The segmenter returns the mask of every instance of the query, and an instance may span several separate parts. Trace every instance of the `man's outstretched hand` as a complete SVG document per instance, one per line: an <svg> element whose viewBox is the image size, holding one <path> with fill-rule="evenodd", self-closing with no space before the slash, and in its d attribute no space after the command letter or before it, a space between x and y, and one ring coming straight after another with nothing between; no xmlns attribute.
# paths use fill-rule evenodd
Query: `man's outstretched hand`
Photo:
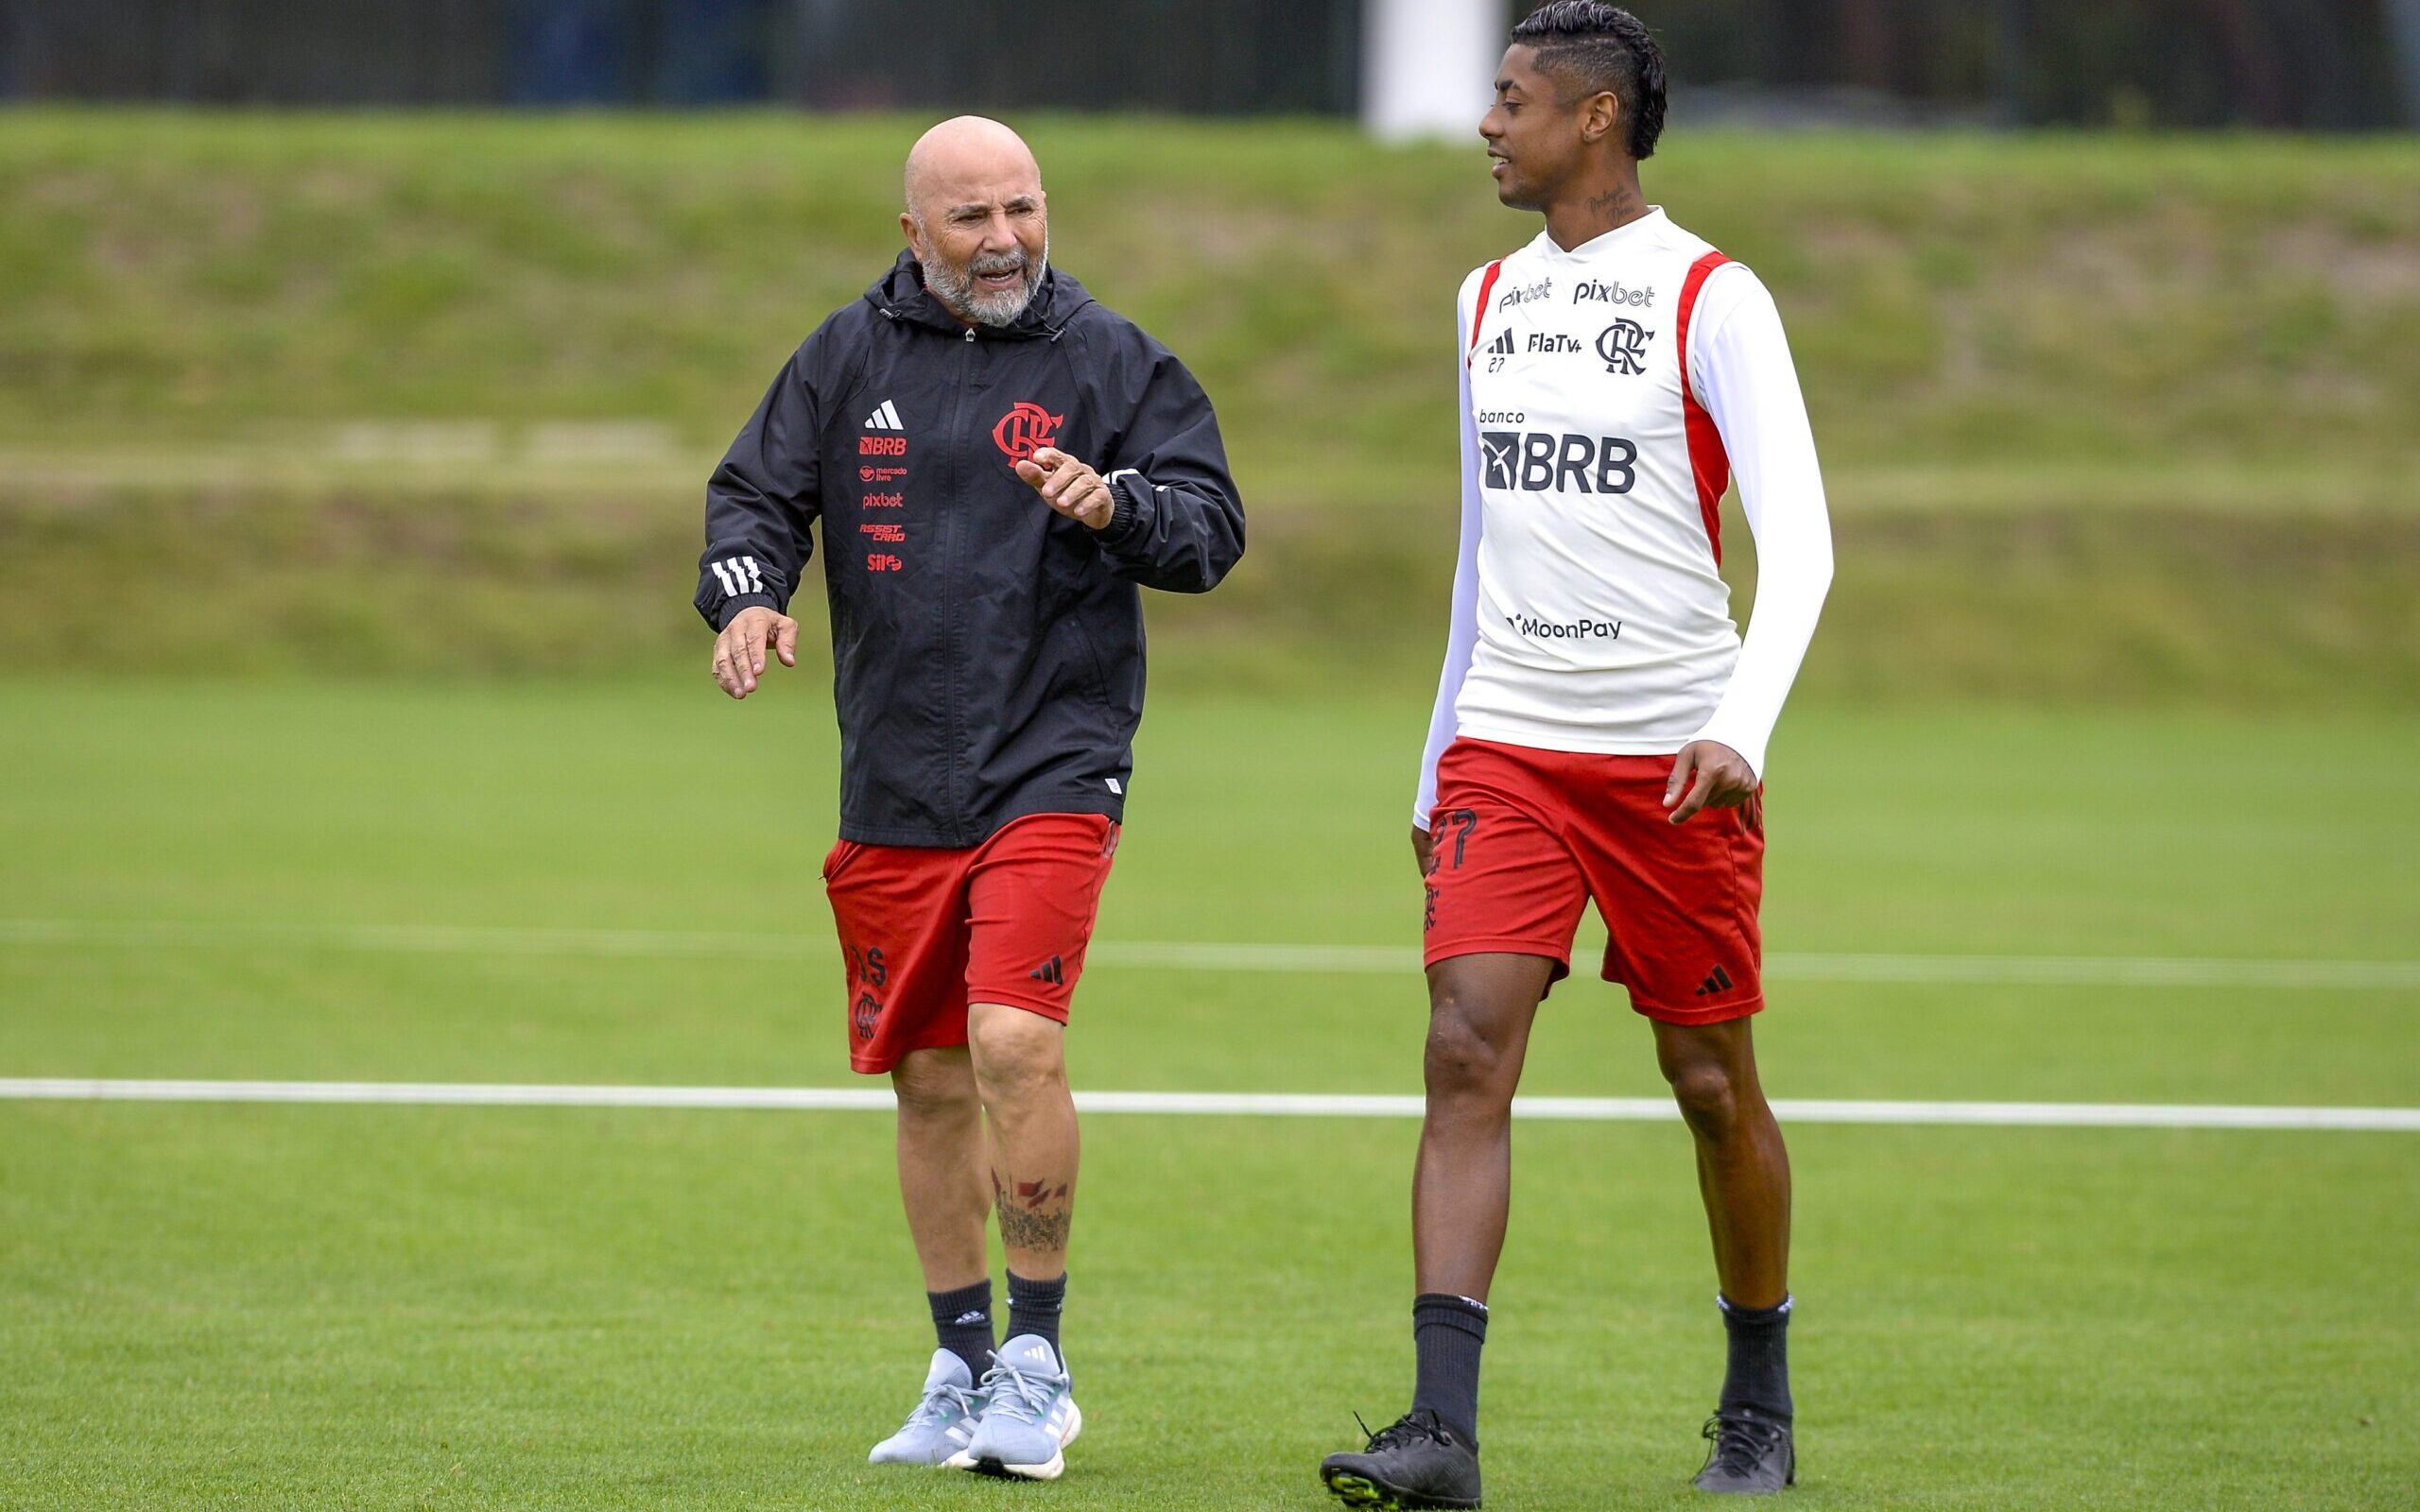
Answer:
<svg viewBox="0 0 2420 1512"><path fill-rule="evenodd" d="M712 673L718 685L734 699L741 699L756 688L758 677L767 669L769 653L786 666L794 666L799 626L794 619L761 606L747 608L725 627L715 644Z"/></svg>
<svg viewBox="0 0 2420 1512"><path fill-rule="evenodd" d="M1054 448L1044 447L1035 451L1030 458L1014 463L1017 475L1034 489L1053 510L1098 531L1109 526L1115 512L1115 499L1110 487L1095 469Z"/></svg>
<svg viewBox="0 0 2420 1512"><path fill-rule="evenodd" d="M1738 752L1718 742L1702 740L1690 743L1678 753L1664 799L1670 823L1683 823L1706 807L1732 807L1747 802L1756 792L1759 778Z"/></svg>

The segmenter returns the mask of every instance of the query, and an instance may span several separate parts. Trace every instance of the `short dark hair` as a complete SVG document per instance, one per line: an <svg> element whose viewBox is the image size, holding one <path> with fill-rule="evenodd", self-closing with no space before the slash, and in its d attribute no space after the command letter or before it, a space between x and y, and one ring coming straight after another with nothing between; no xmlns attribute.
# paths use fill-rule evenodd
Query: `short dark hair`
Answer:
<svg viewBox="0 0 2420 1512"><path fill-rule="evenodd" d="M1629 155L1636 161L1650 158L1660 137L1666 117L1667 81L1663 55L1646 26L1632 12L1601 0L1550 0L1519 22L1512 30L1512 43L1534 48L1538 67L1577 83L1584 94L1609 91L1616 96L1627 125Z"/></svg>

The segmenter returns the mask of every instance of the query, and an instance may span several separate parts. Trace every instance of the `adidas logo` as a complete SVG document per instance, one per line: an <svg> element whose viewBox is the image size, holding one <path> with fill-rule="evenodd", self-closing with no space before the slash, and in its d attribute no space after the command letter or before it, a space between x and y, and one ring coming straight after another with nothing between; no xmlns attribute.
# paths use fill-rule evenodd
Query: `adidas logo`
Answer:
<svg viewBox="0 0 2420 1512"><path fill-rule="evenodd" d="M1730 989L1734 984L1720 966L1716 966L1694 995L1706 996Z"/></svg>
<svg viewBox="0 0 2420 1512"><path fill-rule="evenodd" d="M1028 978L1051 985L1064 985L1064 979L1062 957L1055 955L1046 963L1028 973Z"/></svg>
<svg viewBox="0 0 2420 1512"><path fill-rule="evenodd" d="M892 403L886 399L867 419L863 425L866 430L897 432L904 430L904 425Z"/></svg>
<svg viewBox="0 0 2420 1512"><path fill-rule="evenodd" d="M1515 349L1512 333L1507 330L1494 342L1489 345L1486 350L1490 354L1504 355L1514 354Z"/></svg>
<svg viewBox="0 0 2420 1512"><path fill-rule="evenodd" d="M727 597L767 593L767 590L760 567L751 555L709 562L708 567Z"/></svg>
<svg viewBox="0 0 2420 1512"><path fill-rule="evenodd" d="M954 1326L970 1326L990 1321L989 1314L980 1309L962 1313L954 1321Z"/></svg>

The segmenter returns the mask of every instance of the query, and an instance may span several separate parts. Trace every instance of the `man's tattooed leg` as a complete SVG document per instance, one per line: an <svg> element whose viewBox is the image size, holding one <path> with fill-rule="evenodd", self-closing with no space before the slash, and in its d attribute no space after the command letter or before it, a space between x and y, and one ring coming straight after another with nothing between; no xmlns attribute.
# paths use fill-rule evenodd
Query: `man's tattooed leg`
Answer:
<svg viewBox="0 0 2420 1512"><path fill-rule="evenodd" d="M1072 1213L1072 1183L1046 1180L1008 1180L995 1167L992 1173L995 1205L1003 1244L1007 1248L1063 1254L1068 1243Z"/></svg>
<svg viewBox="0 0 2420 1512"><path fill-rule="evenodd" d="M1079 1124L1063 1069L1063 1027L1049 1019L1011 1006L977 1003L970 1008L970 1049L986 1116L989 1170L999 1231L1011 1274L1036 1280L1061 1276L1064 1270L1080 1152Z"/></svg>

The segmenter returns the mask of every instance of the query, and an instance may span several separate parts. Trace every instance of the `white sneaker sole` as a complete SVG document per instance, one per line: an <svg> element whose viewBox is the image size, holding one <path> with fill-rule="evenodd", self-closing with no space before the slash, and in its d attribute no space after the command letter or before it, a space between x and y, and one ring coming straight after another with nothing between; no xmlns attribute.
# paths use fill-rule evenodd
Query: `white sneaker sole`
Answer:
<svg viewBox="0 0 2420 1512"><path fill-rule="evenodd" d="M963 1448L941 1461L935 1461L902 1457L887 1458L881 1456L882 1446L878 1446L869 1457L869 1463L875 1466L893 1465L913 1468L935 1468L964 1469L971 1468L974 1462ZM972 1430L970 1425L968 1437L971 1443Z"/></svg>
<svg viewBox="0 0 2420 1512"><path fill-rule="evenodd" d="M971 1468L974 1462L963 1449L941 1462L908 1458L883 1458L870 1455L868 1463L877 1466L901 1466L910 1468L940 1468L961 1469Z"/></svg>
<svg viewBox="0 0 2420 1512"><path fill-rule="evenodd" d="M1063 1449L1077 1440L1082 1426L1082 1413L1071 1400L1068 1404L1069 1418L1066 1435L1060 1442L1060 1448L1047 1462L1025 1466L995 1460L977 1461L967 1454L953 1457L948 1464L987 1473L1013 1478L1048 1481L1060 1478L1064 1469Z"/></svg>

